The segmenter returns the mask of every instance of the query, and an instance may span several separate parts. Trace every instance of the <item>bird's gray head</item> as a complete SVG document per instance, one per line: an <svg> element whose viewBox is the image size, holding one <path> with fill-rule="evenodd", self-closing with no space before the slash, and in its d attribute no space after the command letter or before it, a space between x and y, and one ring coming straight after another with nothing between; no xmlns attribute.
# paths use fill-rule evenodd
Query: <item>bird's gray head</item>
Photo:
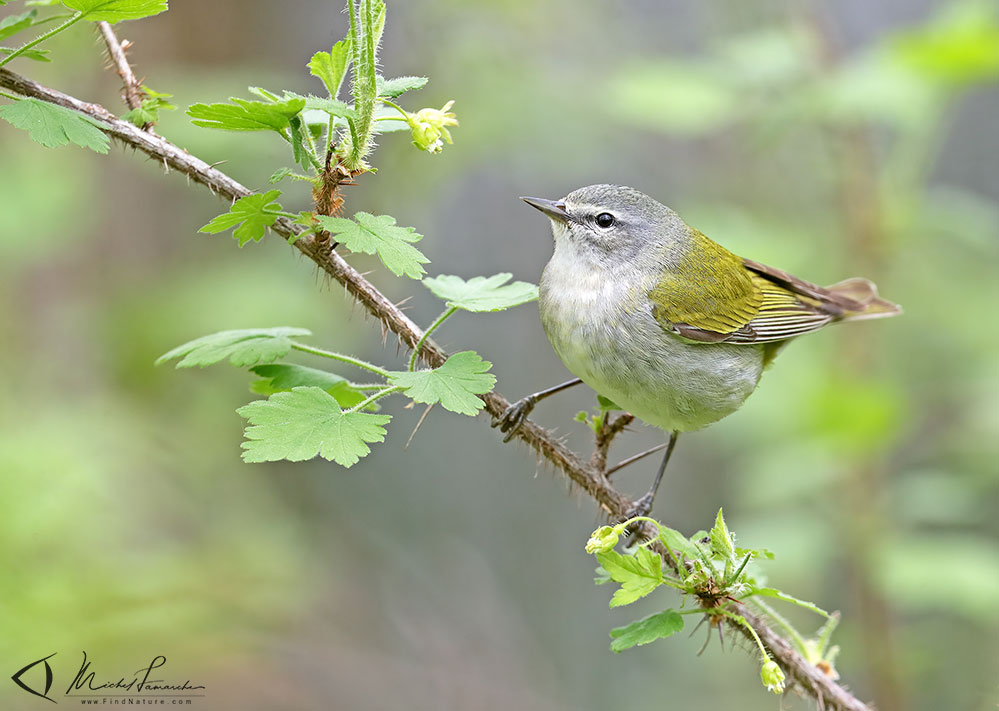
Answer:
<svg viewBox="0 0 999 711"><path fill-rule="evenodd" d="M556 201L525 197L524 201L543 212L552 220L557 252L564 249L572 252L578 257L606 264L630 261L650 252L667 253L680 246L687 234L687 227L675 212L638 190L622 186L599 184L581 188Z"/></svg>

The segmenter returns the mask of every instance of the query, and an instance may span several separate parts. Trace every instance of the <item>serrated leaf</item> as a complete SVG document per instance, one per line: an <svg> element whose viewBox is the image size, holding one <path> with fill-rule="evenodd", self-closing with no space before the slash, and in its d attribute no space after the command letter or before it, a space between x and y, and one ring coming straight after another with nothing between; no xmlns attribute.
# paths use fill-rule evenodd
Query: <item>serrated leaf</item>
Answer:
<svg viewBox="0 0 999 711"><path fill-rule="evenodd" d="M746 555L752 555L754 560L762 559L773 560L775 559L775 554L767 548L757 548L753 549L736 547L735 554L737 558L742 559L746 557Z"/></svg>
<svg viewBox="0 0 999 711"><path fill-rule="evenodd" d="M19 15L12 15L0 19L0 41L31 27L35 24L36 10L30 10Z"/></svg>
<svg viewBox="0 0 999 711"><path fill-rule="evenodd" d="M251 367L250 370L263 378L251 384L251 390L256 393L267 396L280 392L291 390L296 387L309 386L321 388L333 396L342 407L347 408L353 407L366 399L365 393L353 387L346 378L327 371L294 364L273 363Z"/></svg>
<svg viewBox="0 0 999 711"><path fill-rule="evenodd" d="M664 526L660 526L660 538L664 544L675 553L690 559L694 559L698 558L700 554L698 548L685 536L677 530Z"/></svg>
<svg viewBox="0 0 999 711"><path fill-rule="evenodd" d="M482 400L475 396L491 391L497 381L493 375L487 373L492 364L483 360L475 351L465 351L453 354L443 365L435 369L412 372L394 372L389 374L389 383L405 388L405 394L416 402L431 404L439 402L445 409L465 415L475 415L483 406Z"/></svg>
<svg viewBox="0 0 999 711"><path fill-rule="evenodd" d="M500 311L538 299L538 288L534 285L521 281L505 284L513 275L509 273L500 273L487 278L479 276L466 281L460 277L452 275L443 275L423 280L424 284L439 298L446 301L450 305L469 311L476 312Z"/></svg>
<svg viewBox="0 0 999 711"><path fill-rule="evenodd" d="M322 111L331 116L344 118L348 117L352 118L356 117L356 113L353 108L344 102L333 98L324 98L311 95L303 97L306 102L306 109Z"/></svg>
<svg viewBox="0 0 999 711"><path fill-rule="evenodd" d="M376 79L377 93L379 97L390 98L395 98L408 91L418 90L427 84L428 80L426 77L405 76L387 79L379 75Z"/></svg>
<svg viewBox="0 0 999 711"><path fill-rule="evenodd" d="M357 212L352 219L316 215L315 219L323 228L335 236L336 240L352 251L378 255L383 264L397 276L402 275L418 279L426 272L421 264L429 263L428 259L410 243L419 241L423 237L411 227L398 227L394 218L387 215L375 216L365 212Z"/></svg>
<svg viewBox="0 0 999 711"><path fill-rule="evenodd" d="M0 106L0 117L17 127L28 131L31 139L46 147L56 147L72 143L105 155L108 151L110 144L108 137L89 118L69 109L32 98L24 98L12 104Z"/></svg>
<svg viewBox="0 0 999 711"><path fill-rule="evenodd" d="M735 554L735 550L732 537L723 518L723 511L719 508L715 524L709 533L709 537L711 542L711 549L714 554L725 560L734 560Z"/></svg>
<svg viewBox="0 0 999 711"><path fill-rule="evenodd" d="M62 0L62 4L71 9L83 12L86 20L95 22L104 21L114 24L120 21L139 19L155 15L167 10L167 0Z"/></svg>
<svg viewBox="0 0 999 711"><path fill-rule="evenodd" d="M761 588L753 588L747 596L756 595L778 599L797 605L825 617L830 617L829 613L811 602L802 600L786 593L778 589L770 587L765 587Z"/></svg>
<svg viewBox="0 0 999 711"><path fill-rule="evenodd" d="M19 56L24 58L42 62L50 62L51 60L48 56L50 52L46 50L29 49L21 52ZM6 47L0 47L0 56L6 56L18 50Z"/></svg>
<svg viewBox="0 0 999 711"><path fill-rule="evenodd" d="M310 164L309 153L309 149L305 144L305 134L303 130L303 123L300 115L296 115L290 119L289 123L290 135L290 142L293 154L293 160L307 170Z"/></svg>
<svg viewBox="0 0 999 711"><path fill-rule="evenodd" d="M275 184L279 182L285 178L294 175L294 171L288 168L284 167L277 170L269 177L269 181L271 184Z"/></svg>
<svg viewBox="0 0 999 711"><path fill-rule="evenodd" d="M305 108L305 98L296 97L283 101L271 103L252 101L230 97L230 104L222 103L206 104L200 103L191 105L186 112L192 119L192 123L198 126L225 130L242 131L272 130L281 133L290 126L290 120Z"/></svg>
<svg viewBox="0 0 999 711"><path fill-rule="evenodd" d="M155 363L159 365L170 360L181 358L176 368L203 367L228 359L231 364L237 367L245 367L272 362L286 355L291 350L292 344L291 337L312 335L309 330L295 327L275 327L271 328L244 329L223 331L197 338L173 349L158 358Z"/></svg>
<svg viewBox="0 0 999 711"><path fill-rule="evenodd" d="M216 217L198 230L203 233L215 234L236 227L233 234L241 246L251 240L258 241L263 238L267 228L275 222L278 216L272 211L281 210L281 205L274 201L282 193L278 190L272 190L265 193L246 196L237 200L228 211Z"/></svg>
<svg viewBox="0 0 999 711"><path fill-rule="evenodd" d="M660 613L654 614L625 626L612 629L610 635L613 640L610 646L611 651L616 653L632 647L644 645L660 639L669 637L684 629L684 617L674 610L669 609Z"/></svg>
<svg viewBox="0 0 999 711"><path fill-rule="evenodd" d="M662 565L659 556L646 548L640 546L633 555L623 555L615 551L609 551L595 554L597 559L613 581L618 582L621 586L614 594L610 603L610 608L629 604L649 594L663 583Z"/></svg>
<svg viewBox="0 0 999 711"><path fill-rule="evenodd" d="M321 80L327 88L330 97L335 99L338 94L344 78L351 61L351 41L350 36L334 44L330 52L318 52L314 54L308 65L311 74Z"/></svg>
<svg viewBox="0 0 999 711"><path fill-rule="evenodd" d="M391 416L359 412L345 412L334 397L319 387L297 387L290 391L276 393L266 400L254 402L238 409L237 413L249 421L244 433L247 441L242 444L244 462L275 461L279 460L300 461L319 456L348 468L371 451L367 443L382 442L386 432L383 426L390 421Z"/></svg>
<svg viewBox="0 0 999 711"><path fill-rule="evenodd" d="M141 128L145 125L159 121L159 110L174 110L178 108L167 100L172 94L160 93L144 87L142 88L150 95L142 100L140 106L124 114L121 118L128 121Z"/></svg>

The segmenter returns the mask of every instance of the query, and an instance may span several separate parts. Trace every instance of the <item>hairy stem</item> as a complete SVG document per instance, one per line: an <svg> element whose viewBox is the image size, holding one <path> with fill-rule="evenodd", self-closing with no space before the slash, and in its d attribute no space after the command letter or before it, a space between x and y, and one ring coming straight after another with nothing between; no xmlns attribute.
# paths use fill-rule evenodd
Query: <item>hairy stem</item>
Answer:
<svg viewBox="0 0 999 711"><path fill-rule="evenodd" d="M10 54L0 60L0 68L25 52L57 34L67 29L84 17L84 12L77 12L62 24L26 43Z"/></svg>
<svg viewBox="0 0 999 711"><path fill-rule="evenodd" d="M458 307L451 307L446 310L428 327L419 340L413 350L409 364L409 372L415 369L416 362L423 345L427 339L445 320L458 311Z"/></svg>
<svg viewBox="0 0 999 711"><path fill-rule="evenodd" d="M292 343L292 348L299 351L343 362L354 366L377 374L383 377L387 377L388 371L368 362L346 355L297 343Z"/></svg>

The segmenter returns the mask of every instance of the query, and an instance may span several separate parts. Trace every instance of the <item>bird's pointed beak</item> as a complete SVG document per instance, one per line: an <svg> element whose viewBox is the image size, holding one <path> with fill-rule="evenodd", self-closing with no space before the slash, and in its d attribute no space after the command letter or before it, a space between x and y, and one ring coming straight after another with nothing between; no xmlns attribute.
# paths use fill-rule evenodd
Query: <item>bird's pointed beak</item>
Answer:
<svg viewBox="0 0 999 711"><path fill-rule="evenodd" d="M564 202L531 197L520 197L524 202L540 211L552 219L564 223L568 222L569 218Z"/></svg>

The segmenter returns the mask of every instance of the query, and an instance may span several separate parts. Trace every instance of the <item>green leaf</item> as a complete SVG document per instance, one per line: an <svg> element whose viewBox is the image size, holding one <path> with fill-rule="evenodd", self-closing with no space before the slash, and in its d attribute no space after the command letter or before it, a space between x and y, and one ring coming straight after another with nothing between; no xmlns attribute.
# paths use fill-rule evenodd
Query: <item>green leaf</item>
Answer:
<svg viewBox="0 0 999 711"><path fill-rule="evenodd" d="M48 56L50 52L46 50L30 49L21 52L19 56L36 61L45 62L50 62L51 60ZM17 50L12 48L4 47L0 47L0 55L5 56L10 54Z"/></svg>
<svg viewBox="0 0 999 711"><path fill-rule="evenodd" d="M120 21L139 19L155 15L167 10L167 0L62 0L63 5L71 9L82 12L87 20L95 22L104 21L114 24Z"/></svg>
<svg viewBox="0 0 999 711"><path fill-rule="evenodd" d="M752 555L754 560L764 559L771 560L775 560L775 554L767 548L758 548L754 549L737 547L735 550L735 557L742 560L747 555Z"/></svg>
<svg viewBox="0 0 999 711"><path fill-rule="evenodd" d="M765 587L761 588L753 588L746 596L758 595L782 600L802 607L825 617L830 617L829 613L813 603L799 599L784 592L778 589L770 587Z"/></svg>
<svg viewBox="0 0 999 711"><path fill-rule="evenodd" d="M719 509L714 526L709 533L712 552L725 560L733 560L735 556L735 550L733 540L731 535L724 520L722 509Z"/></svg>
<svg viewBox="0 0 999 711"><path fill-rule="evenodd" d="M159 110L175 110L177 107L168 101L172 94L156 92L146 87L142 88L149 95L143 99L139 107L131 110L125 114L121 118L128 121L141 128L145 125L159 121Z"/></svg>
<svg viewBox="0 0 999 711"><path fill-rule="evenodd" d="M654 641L672 636L684 628L684 617L674 610L669 609L660 613L654 614L625 626L612 629L610 635L613 639L609 649L616 653L632 647L644 645Z"/></svg>
<svg viewBox="0 0 999 711"><path fill-rule="evenodd" d="M689 559L697 559L700 554L697 547L685 536L677 530L660 525L660 538L664 544L675 553L685 556Z"/></svg>
<svg viewBox="0 0 999 711"><path fill-rule="evenodd" d="M273 327L222 331L195 339L173 349L157 359L156 365L178 358L182 358L176 368L203 367L215 364L226 359L235 367L247 367L262 363L269 363L287 355L292 346L291 337L312 335L309 330L295 327Z"/></svg>
<svg viewBox="0 0 999 711"><path fill-rule="evenodd" d="M620 410L622 409L611 400L601 395L597 394L596 398L597 400L599 409L603 412L607 412L613 410Z"/></svg>
<svg viewBox="0 0 999 711"><path fill-rule="evenodd" d="M610 551L596 554L597 560L607 572L610 578L621 585L610 602L610 607L627 605L649 594L663 583L662 564L659 556L646 548L640 546L633 555L623 555L615 551Z"/></svg>
<svg viewBox="0 0 999 711"><path fill-rule="evenodd" d="M412 372L394 372L389 374L389 383L405 388L406 395L417 402L429 404L440 402L445 409L465 415L475 415L483 406L483 401L475 395L491 391L497 381L493 375L487 373L492 364L483 360L475 351L466 351L453 354L443 365L435 369Z"/></svg>
<svg viewBox="0 0 999 711"><path fill-rule="evenodd" d="M488 277L474 277L466 282L458 276L444 275L426 279L422 282L439 298L446 301L449 305L473 312L486 312L503 310L538 299L538 288L531 284L519 281L503 286L513 275L509 273L501 273Z"/></svg>
<svg viewBox="0 0 999 711"><path fill-rule="evenodd" d="M318 52L314 54L308 65L311 74L321 80L327 88L330 97L335 99L338 94L344 78L351 61L351 55L350 36L334 44L330 52Z"/></svg>
<svg viewBox="0 0 999 711"><path fill-rule="evenodd" d="M321 226L352 251L378 255L384 265L397 276L402 275L418 279L426 272L421 265L430 261L410 243L419 241L423 237L411 227L397 227L395 219L387 215L375 216L365 212L357 212L352 219L316 215L316 219Z"/></svg>
<svg viewBox="0 0 999 711"><path fill-rule="evenodd" d="M5 17L0 21L0 41L31 27L35 24L36 10L31 10L18 15L13 15Z"/></svg>
<svg viewBox="0 0 999 711"><path fill-rule="evenodd" d="M391 416L367 413L344 411L333 396L319 387L297 387L290 391L277 393L264 401L256 401L238 409L238 414L249 421L244 433L247 439L242 445L244 462L260 462L281 460L300 461L319 456L348 468L370 452L369 443L384 441L386 432L383 426L390 421Z"/></svg>
<svg viewBox="0 0 999 711"><path fill-rule="evenodd" d="M258 241L263 238L267 228L275 222L278 216L272 211L281 210L281 205L274 201L282 193L278 190L271 190L265 193L249 195L239 199L233 204L229 211L214 218L198 231L204 233L215 234L241 225L234 230L233 235L239 242L240 247L250 240Z"/></svg>
<svg viewBox="0 0 999 711"><path fill-rule="evenodd" d="M306 100L306 109L322 111L331 116L344 118L348 117L353 118L356 116L356 112L347 103L331 98L323 98L310 95L302 98Z"/></svg>
<svg viewBox="0 0 999 711"><path fill-rule="evenodd" d="M305 143L306 139L303 130L303 124L301 116L293 116L289 122L290 134L290 142L292 149L294 161L307 170L310 165L310 150Z"/></svg>
<svg viewBox="0 0 999 711"><path fill-rule="evenodd" d="M225 130L242 131L271 130L281 133L290 126L290 120L305 108L305 98L295 97L282 102L269 103L253 101L230 97L231 104L220 103L208 104L198 103L189 107L187 113L192 119L192 123L198 126Z"/></svg>
<svg viewBox="0 0 999 711"><path fill-rule="evenodd" d="M306 386L319 387L333 396L342 407L347 408L355 406L366 399L366 394L352 386L349 380L328 371L292 364L279 364L278 363L254 366L249 369L262 378L251 385L251 390L256 393L267 396L280 392L291 390L296 387ZM377 402L371 404L377 407Z"/></svg>
<svg viewBox="0 0 999 711"><path fill-rule="evenodd" d="M379 75L376 80L377 90L378 97L389 98L395 98L408 91L418 90L427 84L428 80L426 77L405 76L390 79L386 79Z"/></svg>
<svg viewBox="0 0 999 711"><path fill-rule="evenodd" d="M46 147L55 147L72 143L105 155L108 151L110 144L108 137L97 127L97 123L81 114L66 108L32 98L24 98L12 104L0 106L0 117L17 127L28 131L31 139Z"/></svg>

